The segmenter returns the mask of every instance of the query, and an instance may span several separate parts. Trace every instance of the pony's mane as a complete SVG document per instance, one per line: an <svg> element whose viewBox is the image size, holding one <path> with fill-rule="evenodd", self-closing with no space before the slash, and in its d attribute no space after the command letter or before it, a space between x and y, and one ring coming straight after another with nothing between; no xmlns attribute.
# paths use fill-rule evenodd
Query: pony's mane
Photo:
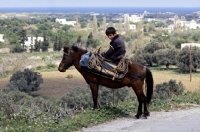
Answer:
<svg viewBox="0 0 200 132"><path fill-rule="evenodd" d="M88 51L87 50L76 46L72 46L71 49L76 52L87 53Z"/></svg>

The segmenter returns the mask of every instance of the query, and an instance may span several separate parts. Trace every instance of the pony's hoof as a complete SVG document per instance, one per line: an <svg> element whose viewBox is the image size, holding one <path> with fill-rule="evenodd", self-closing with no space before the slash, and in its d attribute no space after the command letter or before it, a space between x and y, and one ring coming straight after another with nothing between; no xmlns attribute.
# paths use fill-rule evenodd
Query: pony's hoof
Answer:
<svg viewBox="0 0 200 132"><path fill-rule="evenodd" d="M147 119L147 115L145 114L143 114L143 116L146 120Z"/></svg>
<svg viewBox="0 0 200 132"><path fill-rule="evenodd" d="M145 112L144 115L146 116L150 116L150 112Z"/></svg>
<svg viewBox="0 0 200 132"><path fill-rule="evenodd" d="M140 116L140 115L136 114L135 116L138 120Z"/></svg>

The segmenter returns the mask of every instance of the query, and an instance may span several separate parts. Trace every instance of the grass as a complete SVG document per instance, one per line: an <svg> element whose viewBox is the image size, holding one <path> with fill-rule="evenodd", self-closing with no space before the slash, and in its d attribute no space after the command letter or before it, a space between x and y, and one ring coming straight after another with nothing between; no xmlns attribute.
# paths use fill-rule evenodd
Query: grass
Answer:
<svg viewBox="0 0 200 132"><path fill-rule="evenodd" d="M71 132L80 130L84 127L89 127L116 119L116 118L125 117L129 117L133 118L133 117L137 110L138 102L136 101L129 101L125 102L122 102L114 106L107 106L102 108L98 110L93 110L89 109L80 111L76 114L72 116L70 116L61 120L48 120L42 119L38 121L34 121L33 119L27 119L24 115L16 116L11 119L7 119L3 120L0 121L0 131L4 131L9 132L13 131L18 132L24 131L35 132L47 132L45 131L52 132ZM182 95L173 97L172 99L165 100L153 99L151 104L149 108L150 112L155 111L167 111L172 110L183 109L194 106L194 104L196 105L200 105L200 89L199 91L193 92L188 92Z"/></svg>
<svg viewBox="0 0 200 132"><path fill-rule="evenodd" d="M108 106L104 107L99 110L93 110L89 109L80 111L76 114L72 116L66 117L60 120L51 119L51 120L42 119L40 120L29 119L22 115L15 116L11 118L1 117L0 124L0 131L5 132L3 131L9 132L13 131L18 132L26 131L33 132L39 132L37 131L44 132L69 132L81 130L84 127L88 127L99 124L116 119L122 117L132 117L136 114L138 103L137 101L129 101L125 102L122 102L116 105L112 106ZM150 112L157 111L167 111L180 109L184 109L189 107L193 107L195 105L200 105L200 84L199 80L200 74L193 74L191 83L189 80L189 74L181 74L177 73L174 69L166 71L161 68L157 69L151 68L152 73L154 78L155 84L158 84L164 82L168 82L171 78L177 81L181 81L186 87L186 91L183 95L175 96L171 99L165 100L153 99L151 104L149 108ZM46 95L45 99L50 99L52 98ZM70 68L73 73L74 67Z"/></svg>
<svg viewBox="0 0 200 132"><path fill-rule="evenodd" d="M200 83L199 78L200 76L199 72L195 73L192 73L191 80L190 82L190 74L182 74L178 72L177 73L177 69L178 68L174 67L169 70L164 69L166 68L160 67L157 68L153 67L149 68L151 69L154 79L154 84L157 85L155 84L160 84L164 82L167 82L172 79L172 80L176 80L177 82L181 81L186 88L186 91L193 91L197 90L200 86Z"/></svg>

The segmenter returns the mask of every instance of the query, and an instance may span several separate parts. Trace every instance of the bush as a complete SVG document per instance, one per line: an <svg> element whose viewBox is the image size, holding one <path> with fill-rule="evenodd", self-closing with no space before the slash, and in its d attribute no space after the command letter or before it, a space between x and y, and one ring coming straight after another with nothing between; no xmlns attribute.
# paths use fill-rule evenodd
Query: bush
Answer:
<svg viewBox="0 0 200 132"><path fill-rule="evenodd" d="M104 87L101 87L99 91L100 91L99 94L99 100L101 105L104 106L110 104L118 103L120 102L124 102L124 101L129 99L132 98L132 95L129 89L129 88L126 87L118 89L112 89Z"/></svg>
<svg viewBox="0 0 200 132"><path fill-rule="evenodd" d="M76 88L75 88L72 90L63 97L60 99L59 103L63 106L67 105L68 108L75 110L85 109L91 107L92 107L93 101L92 103L92 98L90 89Z"/></svg>
<svg viewBox="0 0 200 132"><path fill-rule="evenodd" d="M37 91L39 89L39 85L44 82L43 81L41 74L37 72L35 72L29 69L24 69L24 71L18 71L15 73L14 73L10 79L10 83L8 84L6 88L10 90L18 90L22 92L28 92Z"/></svg>
<svg viewBox="0 0 200 132"><path fill-rule="evenodd" d="M189 73L190 71L190 47L186 47L182 49L178 55L176 59L177 61L177 65L178 67L182 73ZM191 65L192 71L196 72L200 65L200 48L195 47L197 48L192 48L191 53Z"/></svg>
<svg viewBox="0 0 200 132"><path fill-rule="evenodd" d="M176 96L181 95L184 91L185 87L183 86L182 82L179 82L177 85L176 80L171 80L168 82L169 83L165 82L161 84L157 84L153 95L154 95L154 98L163 99L169 99L173 97L174 95Z"/></svg>
<svg viewBox="0 0 200 132"><path fill-rule="evenodd" d="M79 110L83 109L92 108L93 104L92 94L90 90L91 89L75 88L67 94L62 98L60 99L59 103L63 105L61 106L67 105L68 108L75 110ZM113 98L113 93L112 89L111 89L104 87L100 87L99 92L99 101L101 105L102 106L109 105L115 103L122 102L128 99L132 96L130 93L129 88L122 88L114 90L114 101Z"/></svg>

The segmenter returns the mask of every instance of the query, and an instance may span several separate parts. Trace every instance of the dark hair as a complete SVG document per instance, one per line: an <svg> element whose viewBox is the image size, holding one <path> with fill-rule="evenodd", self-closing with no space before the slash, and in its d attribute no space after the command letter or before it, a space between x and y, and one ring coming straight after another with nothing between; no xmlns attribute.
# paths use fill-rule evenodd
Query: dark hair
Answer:
<svg viewBox="0 0 200 132"><path fill-rule="evenodd" d="M107 35L111 34L115 34L116 32L115 28L113 27L108 27L106 30L105 34Z"/></svg>

